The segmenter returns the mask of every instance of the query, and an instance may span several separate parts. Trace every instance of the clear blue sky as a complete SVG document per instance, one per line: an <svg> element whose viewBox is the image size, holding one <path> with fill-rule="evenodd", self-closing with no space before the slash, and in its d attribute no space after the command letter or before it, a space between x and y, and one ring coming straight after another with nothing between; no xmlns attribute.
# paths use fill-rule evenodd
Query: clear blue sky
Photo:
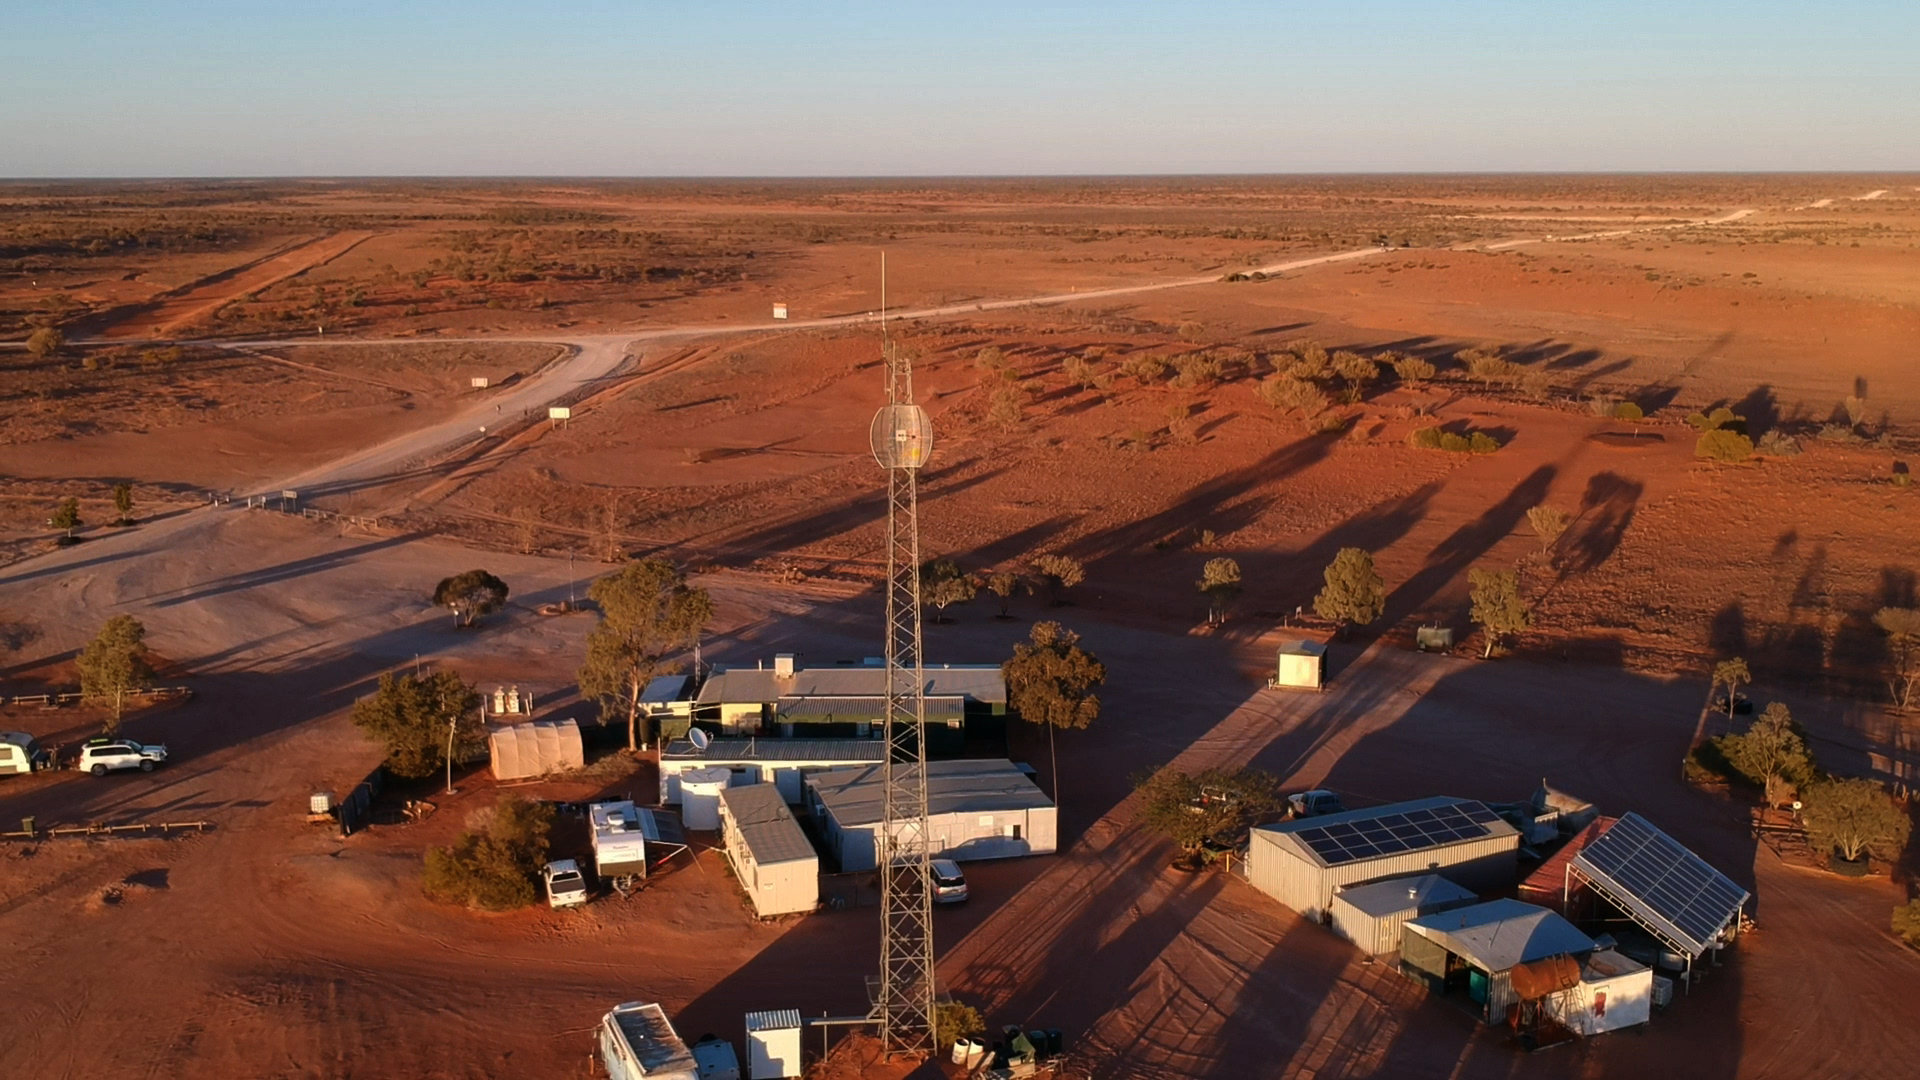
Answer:
<svg viewBox="0 0 1920 1080"><path fill-rule="evenodd" d="M1243 3L846 3L842 4L489 2L0 0L0 176L422 175L861 175L1486 170L1888 170L1920 167L1920 0L1565 2L1561 0L1373 0Z"/></svg>

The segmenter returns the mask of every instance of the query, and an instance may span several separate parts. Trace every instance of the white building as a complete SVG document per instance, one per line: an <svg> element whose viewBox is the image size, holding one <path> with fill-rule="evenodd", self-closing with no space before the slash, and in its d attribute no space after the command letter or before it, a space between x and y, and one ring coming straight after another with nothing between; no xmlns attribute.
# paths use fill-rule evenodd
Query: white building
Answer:
<svg viewBox="0 0 1920 1080"><path fill-rule="evenodd" d="M1489 1023L1504 1022L1508 1005L1518 1001L1509 972L1518 965L1561 955L1581 957L1595 950L1594 942L1561 916L1549 910L1510 899L1501 899L1412 919L1403 924L1400 957L1402 969L1419 976L1438 994L1466 997Z"/></svg>
<svg viewBox="0 0 1920 1080"><path fill-rule="evenodd" d="M774 785L758 784L724 790L719 799L720 831L731 865L761 919L784 914L813 911L819 902L819 857Z"/></svg>
<svg viewBox="0 0 1920 1080"><path fill-rule="evenodd" d="M1652 969L1612 950L1596 950L1581 963L1581 977L1577 985L1549 996L1542 1002L1549 1016L1577 1034L1589 1036L1649 1022L1651 1018L1654 974Z"/></svg>
<svg viewBox="0 0 1920 1080"><path fill-rule="evenodd" d="M1402 924L1414 918L1478 902L1477 894L1435 874L1426 874L1402 878L1392 878L1343 888L1334 895L1330 908L1330 925L1337 935L1353 943L1371 957L1399 951Z"/></svg>
<svg viewBox="0 0 1920 1080"><path fill-rule="evenodd" d="M1443 796L1258 826L1250 832L1247 879L1256 888L1312 920L1324 922L1339 887L1391 877L1438 872L1457 885L1483 892L1510 883L1516 874L1519 833L1483 803Z"/></svg>
<svg viewBox="0 0 1920 1080"><path fill-rule="evenodd" d="M787 803L797 805L804 803L804 776L829 769L858 767L882 762L887 749L883 739L744 738L720 737L703 740L677 739L667 744L659 760L660 803L677 806L682 800L680 779L686 773L718 766L733 773L729 786L772 783Z"/></svg>
<svg viewBox="0 0 1920 1080"><path fill-rule="evenodd" d="M929 838L933 856L967 860L1051 853L1057 849L1056 807L1020 768L1005 760L953 760L928 763ZM883 816L882 765L819 772L806 778L807 804L829 850L844 871L872 870L877 864L876 844Z"/></svg>

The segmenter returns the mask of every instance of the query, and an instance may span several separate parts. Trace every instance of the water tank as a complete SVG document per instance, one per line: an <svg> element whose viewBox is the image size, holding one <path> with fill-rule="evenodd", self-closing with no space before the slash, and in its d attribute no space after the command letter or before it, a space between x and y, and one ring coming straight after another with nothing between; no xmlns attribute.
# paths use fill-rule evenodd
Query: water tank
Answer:
<svg viewBox="0 0 1920 1080"><path fill-rule="evenodd" d="M686 827L693 830L715 831L719 829L719 796L729 785L732 774L726 767L708 767L682 772L680 776L682 819Z"/></svg>

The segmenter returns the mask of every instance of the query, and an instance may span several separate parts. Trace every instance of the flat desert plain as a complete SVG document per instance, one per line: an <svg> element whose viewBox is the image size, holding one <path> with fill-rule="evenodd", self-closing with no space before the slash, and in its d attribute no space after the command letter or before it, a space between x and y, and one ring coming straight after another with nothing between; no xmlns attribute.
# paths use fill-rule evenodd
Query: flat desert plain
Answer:
<svg viewBox="0 0 1920 1080"><path fill-rule="evenodd" d="M1888 931L1915 869L1910 855L1845 879L1750 829L1751 794L1686 780L1714 660L1745 656L1756 701L1788 702L1831 772L1911 784L1915 720L1889 709L1881 606L1917 607L1920 427L1920 176L1603 176L718 182L271 181L0 185L0 336L58 328L57 348L0 348L0 693L12 699L72 688L77 653L110 615L139 617L165 682L195 694L131 711L125 729L174 755L153 774L0 776L0 823L210 822L204 833L0 845L0 928L16 948L0 993L15 1034L0 1046L0 1074L234 1077L584 1077L594 1023L615 1002L660 1000L685 1034L735 1037L746 1010L859 1013L879 941L872 907L755 921L711 837L633 899L487 916L429 902L417 883L424 849L449 842L503 793L483 768L392 794L433 800L432 816L343 838L303 820L310 792L348 792L382 755L347 719L381 673L430 666L536 690L542 712L594 721L574 682L593 614L542 614L630 556L670 555L717 601L702 660L745 665L788 651L820 664L879 651L886 498L866 427L883 398L881 332L915 357L914 388L938 435L920 485L922 550L980 574L1066 553L1087 568L1067 597L981 595L926 626L930 660L997 663L1043 618L1067 623L1109 667L1098 721L1059 736L1057 792L1045 734L1015 723L1004 752L1035 765L1062 809L1059 855L969 866L973 900L935 919L943 986L994 1022L1063 1028L1075 1073L1096 1076L1907 1076L1920 1053L1919 958ZM1222 871L1175 872L1169 843L1140 826L1130 778L1164 763L1255 766L1362 805L1438 793L1510 802L1547 779L1614 814L1638 810L1750 890L1755 931L1649 1027L1532 1055ZM1349 546L1371 552L1389 591L1380 621L1334 640L1330 691L1292 696L1263 689L1281 640L1331 634L1309 614L1328 560ZM1516 570L1534 622L1491 660L1468 612L1470 569ZM579 774L512 790L564 801L656 790L655 762L608 745ZM427 599L437 579L482 565L513 586L508 609L463 632ZM102 706L0 705L0 728L71 746L99 728ZM1762 452L1741 463L1699 459L1690 418L1725 407ZM1218 626L1195 583L1208 559L1234 559L1243 587ZM1470 454L1420 445L1431 428L1498 444ZM1414 653L1415 628L1453 626L1451 654ZM1540 505L1570 521L1551 547L1528 524ZM76 544L48 522L63 500L78 500ZM134 523L119 526L112 491L126 484Z"/></svg>

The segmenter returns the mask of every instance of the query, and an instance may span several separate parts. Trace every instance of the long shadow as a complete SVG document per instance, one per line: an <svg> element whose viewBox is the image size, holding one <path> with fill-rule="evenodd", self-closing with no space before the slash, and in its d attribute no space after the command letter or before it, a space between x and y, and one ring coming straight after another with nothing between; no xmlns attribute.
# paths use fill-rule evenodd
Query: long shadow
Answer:
<svg viewBox="0 0 1920 1080"><path fill-rule="evenodd" d="M385 538L355 547L308 557L272 567L250 571L194 586L163 597L156 595L134 598L132 602L149 602L155 607L166 608L260 586L282 583L341 565L382 550L406 544L418 538L420 534L411 533Z"/></svg>
<svg viewBox="0 0 1920 1080"><path fill-rule="evenodd" d="M1589 478L1574 527L1561 545L1563 564L1569 572L1584 572L1599 567L1616 551L1633 519L1644 485L1609 471L1596 474Z"/></svg>
<svg viewBox="0 0 1920 1080"><path fill-rule="evenodd" d="M48 576L73 572L151 553L157 549L151 548L136 548L128 550L67 563L56 563L16 574L0 579L0 586L16 584Z"/></svg>
<svg viewBox="0 0 1920 1080"><path fill-rule="evenodd" d="M1524 518L1528 509L1541 503L1559 470L1555 465L1542 465L1520 481L1497 503L1487 509L1476 519L1459 527L1430 552L1422 568L1394 589L1387 598L1385 624L1390 625L1418 612L1448 583L1463 573L1477 560L1514 530Z"/></svg>

